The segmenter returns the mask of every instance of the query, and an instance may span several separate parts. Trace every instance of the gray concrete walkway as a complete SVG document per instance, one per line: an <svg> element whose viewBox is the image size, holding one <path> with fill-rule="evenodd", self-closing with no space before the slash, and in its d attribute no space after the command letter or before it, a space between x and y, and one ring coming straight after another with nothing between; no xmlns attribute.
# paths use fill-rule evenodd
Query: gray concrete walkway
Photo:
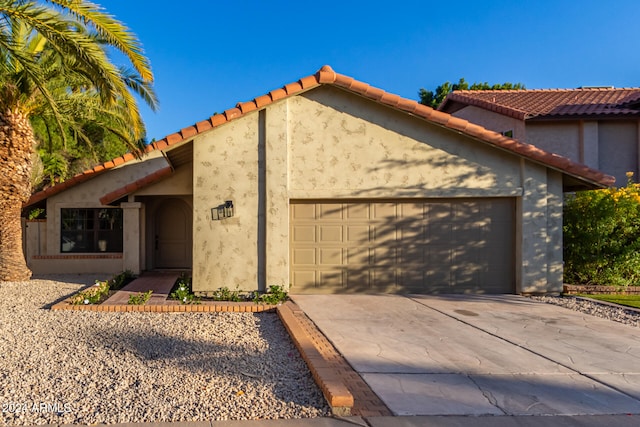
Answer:
<svg viewBox="0 0 640 427"><path fill-rule="evenodd" d="M640 329L620 324L517 296L415 296L409 297L390 295L299 295L292 298L316 324L396 415L493 416L510 423L517 419L503 415L613 415L640 414ZM434 425L456 425L453 419L445 417L447 423ZM577 418L554 418L558 421L574 422ZM591 425L587 424L557 424L562 425Z"/></svg>

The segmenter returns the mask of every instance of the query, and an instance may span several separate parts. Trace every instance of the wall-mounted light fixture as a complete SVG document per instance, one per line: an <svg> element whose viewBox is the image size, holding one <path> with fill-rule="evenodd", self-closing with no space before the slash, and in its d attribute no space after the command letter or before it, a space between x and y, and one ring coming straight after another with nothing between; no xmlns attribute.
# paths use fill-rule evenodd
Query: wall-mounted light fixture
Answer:
<svg viewBox="0 0 640 427"><path fill-rule="evenodd" d="M212 220L221 220L226 218L230 218L234 216L234 210L233 201L229 200L224 202L225 203L211 209Z"/></svg>

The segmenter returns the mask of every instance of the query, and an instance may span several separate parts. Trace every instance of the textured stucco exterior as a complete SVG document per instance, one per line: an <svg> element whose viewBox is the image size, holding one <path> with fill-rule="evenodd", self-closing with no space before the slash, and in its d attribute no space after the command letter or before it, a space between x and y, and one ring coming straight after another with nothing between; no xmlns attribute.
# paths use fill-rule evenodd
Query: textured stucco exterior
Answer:
<svg viewBox="0 0 640 427"><path fill-rule="evenodd" d="M187 256L191 265L194 292L206 295L222 287L245 290L266 289L272 285L290 286L290 206L292 201L392 201L509 198L515 208L515 232L514 288L517 293L560 292L562 283L562 174L459 132L366 99L332 86L321 86L297 95L285 98L194 136L180 145L149 153L141 160L119 167L47 199L47 222L27 222L27 258L35 272L97 272L114 273L127 269L137 272L161 267L156 256L160 223L168 218L159 215L170 207L189 214L189 221L183 224L190 249ZM101 207L100 197L165 169L172 165L172 175L136 188L114 204L123 209L125 246L122 254L71 256L60 253L60 209L67 207ZM233 217L214 221L211 209L232 200L235 212ZM510 129L515 123L504 123Z"/></svg>
<svg viewBox="0 0 640 427"><path fill-rule="evenodd" d="M524 122L515 118L499 114L474 106L466 106L452 115L464 119L500 133L513 132L512 138L520 140L526 141L526 131Z"/></svg>
<svg viewBox="0 0 640 427"><path fill-rule="evenodd" d="M517 292L560 292L562 283L561 225L562 193L562 174L548 172L547 168L487 146L470 138L332 88L320 88L300 96L289 98L196 137L194 141L194 252L193 275L194 291L206 293L223 286L248 290L275 285L288 285L289 230L288 209L290 200L325 199L348 199L352 200L479 197L515 197L518 201ZM211 208L232 199L235 206L235 217L220 221L211 221Z"/></svg>
<svg viewBox="0 0 640 427"><path fill-rule="evenodd" d="M626 184L626 172L633 172L637 178L640 168L640 121L616 118L610 119L578 119L566 118L562 120L520 120L474 106L468 106L456 111L453 115L498 132L513 130L515 139L520 140L602 171L616 178L616 185L621 186Z"/></svg>

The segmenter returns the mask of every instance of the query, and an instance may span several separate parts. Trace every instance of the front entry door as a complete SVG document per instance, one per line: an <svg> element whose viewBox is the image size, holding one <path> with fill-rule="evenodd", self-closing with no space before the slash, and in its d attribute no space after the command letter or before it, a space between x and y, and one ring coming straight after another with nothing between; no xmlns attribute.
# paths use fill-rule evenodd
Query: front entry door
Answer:
<svg viewBox="0 0 640 427"><path fill-rule="evenodd" d="M167 199L161 203L156 212L155 219L155 268L191 268L191 235L192 229L191 210L185 201L178 199Z"/></svg>

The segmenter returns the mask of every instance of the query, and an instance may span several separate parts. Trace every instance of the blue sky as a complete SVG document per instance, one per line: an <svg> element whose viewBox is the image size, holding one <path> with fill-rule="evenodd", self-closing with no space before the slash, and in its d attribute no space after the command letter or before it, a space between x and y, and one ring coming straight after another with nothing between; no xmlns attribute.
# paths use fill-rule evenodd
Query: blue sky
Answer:
<svg viewBox="0 0 640 427"><path fill-rule="evenodd" d="M470 82L522 82L529 88L573 88L584 86L640 87L640 36L636 30L640 18L640 2L636 0L596 1L592 0L468 1L447 2L426 0L389 2L371 1L306 2L243 0L221 2L209 0L185 0L181 2L162 0L112 1L96 0L138 35L151 62L155 76L155 88L160 100L160 110L155 113L143 108L149 139L158 139L224 110L315 72L323 65L329 64L338 72L407 98L416 99L420 87L432 90L445 81L457 81L461 76Z"/></svg>

